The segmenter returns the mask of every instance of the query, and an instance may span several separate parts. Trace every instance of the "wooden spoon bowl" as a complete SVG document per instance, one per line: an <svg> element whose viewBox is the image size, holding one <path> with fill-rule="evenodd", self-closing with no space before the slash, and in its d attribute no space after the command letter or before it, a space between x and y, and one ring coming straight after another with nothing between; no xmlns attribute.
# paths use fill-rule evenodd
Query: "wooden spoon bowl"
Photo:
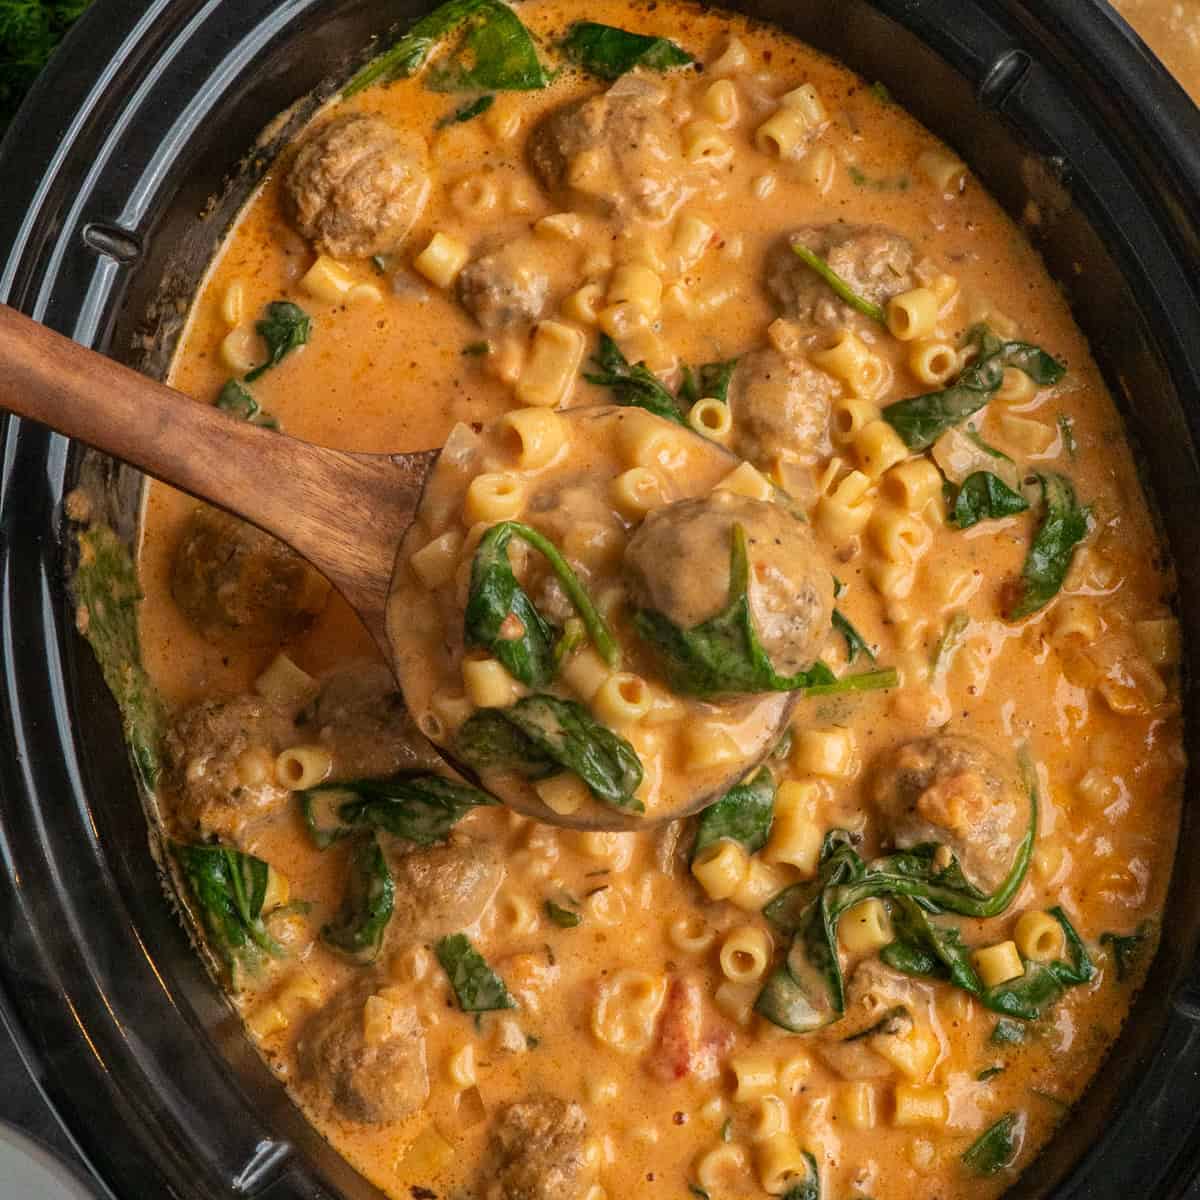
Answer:
<svg viewBox="0 0 1200 1200"><path fill-rule="evenodd" d="M316 446L249 423L193 399L43 327L10 307L0 304L0 406L125 461L160 480L249 521L294 549L329 581L353 607L394 671L397 661L386 631L386 609L398 550L438 456L438 450L392 455L351 453ZM692 796L686 805L644 816L598 807L586 813L562 815L533 799L507 801L526 814L551 824L583 829L639 830L692 814L712 803L758 762L746 762L717 788ZM457 771L477 783L475 773L439 746L438 750ZM794 710L795 696L779 706L781 732Z"/></svg>

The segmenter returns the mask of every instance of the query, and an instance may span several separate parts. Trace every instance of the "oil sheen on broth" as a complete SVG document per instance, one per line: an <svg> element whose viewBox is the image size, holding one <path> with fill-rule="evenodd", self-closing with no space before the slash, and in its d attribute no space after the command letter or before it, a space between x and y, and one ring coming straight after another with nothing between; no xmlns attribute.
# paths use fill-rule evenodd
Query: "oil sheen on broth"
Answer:
<svg viewBox="0 0 1200 1200"><path fill-rule="evenodd" d="M198 294L172 373L175 386L323 445L366 451L493 447L473 508L453 498L401 557L391 627L442 655L421 686L423 727L445 740L486 709L490 736L530 746L511 712L530 696L551 695L635 751L651 813L654 782L721 742L660 720L678 701L630 620L630 574L659 572L645 589L690 627L722 606L731 564L702 515L640 535L659 508L683 503L794 522L820 565L813 650L802 664L771 660L780 675L823 661L832 679L895 668L895 686L801 696L789 735L761 774L703 819L632 834L563 832L430 783L443 769L410 720L370 640L340 598L279 547L159 484L150 485L140 557L144 662L173 716L160 792L172 837L193 846L217 843L258 859L192 859L188 878L223 869L265 886L231 925L261 934L262 952L235 947L229 993L264 1057L336 1150L388 1194L527 1200L787 1194L828 1199L997 1196L1029 1162L1102 1062L1152 954L1175 844L1182 757L1172 585L1111 399L1060 295L1022 235L941 144L868 83L775 30L688 6L592 2L586 19L675 41L701 66L636 68L611 83L568 69L541 90L445 94L420 75L364 90L324 110L241 215ZM623 649L623 688L545 555L514 535L504 561L549 630L551 656L523 684L496 659L528 624L465 645L464 618L479 542L502 519L532 527L559 551ZM572 440L548 468L535 450L564 410L645 395L585 380L601 334L666 397L748 467L688 470L643 439ZM888 405L950 386L997 351L1007 368L968 419L944 422L930 446ZM254 326L274 302L291 302L312 320L307 342L250 383L242 377L267 354ZM805 950L806 900L854 898L835 930L845 994ZM580 10L532 0L515 11L544 47L557 45ZM542 756L527 785L569 807L591 780ZM846 304L790 247L814 252L892 328ZM689 392L682 367L736 360L723 396ZM887 883L903 866L938 903L931 917ZM1034 538L1067 576L1019 582ZM670 562L705 569L708 590L671 589ZM623 406L605 420L679 429ZM1066 373L1016 352L1013 342L1042 348ZM689 698L696 728L720 706ZM273 309L281 346L297 314ZM1040 803L1030 848L1030 791Z"/></svg>

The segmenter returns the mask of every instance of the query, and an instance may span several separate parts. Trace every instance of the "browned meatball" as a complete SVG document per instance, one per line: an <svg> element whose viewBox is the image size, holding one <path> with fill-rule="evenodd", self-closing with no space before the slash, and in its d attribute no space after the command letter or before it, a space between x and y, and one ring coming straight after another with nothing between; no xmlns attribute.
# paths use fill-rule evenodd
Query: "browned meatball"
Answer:
<svg viewBox="0 0 1200 1200"><path fill-rule="evenodd" d="M332 779L376 778L391 775L402 770L433 769L442 765L441 758L417 728L405 706L393 674L384 664L365 660L340 667L322 680L320 694L298 720L307 736L327 747L333 755Z"/></svg>
<svg viewBox="0 0 1200 1200"><path fill-rule="evenodd" d="M391 253L400 246L424 207L429 191L429 179L419 148L403 140L388 122L377 116L350 114L333 119L303 141L284 180L285 203L296 229L322 252L335 258L352 258Z"/></svg>
<svg viewBox="0 0 1200 1200"><path fill-rule="evenodd" d="M583 1147L587 1124L582 1107L544 1094L513 1103L502 1109L495 1119L491 1133L489 1160L479 1184L482 1200L580 1200L584 1167Z"/></svg>
<svg viewBox="0 0 1200 1200"><path fill-rule="evenodd" d="M730 384L729 399L735 434L735 451L743 458L768 468L778 459L809 464L829 454L829 423L831 400L840 387L829 375L811 366L804 357L790 358L773 349L763 349L741 357Z"/></svg>
<svg viewBox="0 0 1200 1200"><path fill-rule="evenodd" d="M886 754L875 770L874 798L886 835L896 847L907 848L924 843L942 843L954 852L969 879L984 890L993 890L1006 875L1029 820L1029 799L1014 774L994 752L974 738L950 734L915 739Z"/></svg>
<svg viewBox="0 0 1200 1200"><path fill-rule="evenodd" d="M786 237L769 252L766 269L767 288L787 315L824 327L840 325L853 318L853 311L838 299L825 282L792 252L791 245L798 242L822 257L856 294L878 305L915 286L913 274L913 247L906 238L885 228L836 222L828 225L802 227Z"/></svg>
<svg viewBox="0 0 1200 1200"><path fill-rule="evenodd" d="M683 164L679 135L671 119L665 91L654 82L629 75L601 94L568 103L546 115L531 131L528 150L533 169L546 189L563 203L609 214L633 213L660 218L669 215L682 197Z"/></svg>
<svg viewBox="0 0 1200 1200"><path fill-rule="evenodd" d="M743 497L727 491L717 491L705 498L680 501L652 511L628 543L624 557L632 605L660 612L682 630L693 627L722 611L729 603L730 557L734 524L745 529L750 568L749 602L759 639L778 673L791 674L814 662L829 634L833 603L833 578L829 569L821 560L810 528L778 504Z"/></svg>
<svg viewBox="0 0 1200 1200"><path fill-rule="evenodd" d="M416 942L423 942L463 930L477 921L493 898L505 875L503 859L497 846L459 834L443 845L405 850L405 843L396 842L388 847L388 857L395 885L394 913L387 929L388 944L397 947Z"/></svg>
<svg viewBox="0 0 1200 1200"><path fill-rule="evenodd" d="M216 835L237 842L247 822L268 815L286 803L290 793L275 783L273 767L276 754L299 741L289 715L256 696L243 696L228 701L206 700L184 712L169 730L164 741L166 771L164 781L176 821L187 834Z"/></svg>
<svg viewBox="0 0 1200 1200"><path fill-rule="evenodd" d="M211 641L230 641L245 646L263 647L280 645L303 632L323 609L329 594L329 584L290 548L250 524L220 510L205 506L197 508L188 520L172 561L171 595L203 637Z"/></svg>
<svg viewBox="0 0 1200 1200"><path fill-rule="evenodd" d="M376 1124L401 1120L423 1106L430 1094L423 1030L414 1008L398 999L386 988L375 994L353 984L311 1017L302 1031L297 1050L301 1073L324 1107L332 1108L340 1116L359 1123Z"/></svg>
<svg viewBox="0 0 1200 1200"><path fill-rule="evenodd" d="M459 301L484 329L494 331L534 322L542 316L546 308L549 290L549 276L534 246L529 239L521 239L471 262L458 276L456 289Z"/></svg>

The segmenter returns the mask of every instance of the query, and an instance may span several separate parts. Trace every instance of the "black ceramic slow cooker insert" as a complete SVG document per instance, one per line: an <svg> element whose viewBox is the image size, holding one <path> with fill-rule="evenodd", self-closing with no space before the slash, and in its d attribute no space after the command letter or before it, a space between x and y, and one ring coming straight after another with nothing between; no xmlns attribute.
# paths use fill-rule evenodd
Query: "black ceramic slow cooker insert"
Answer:
<svg viewBox="0 0 1200 1200"><path fill-rule="evenodd" d="M73 627L62 498L83 471L106 482L115 527L133 537L141 484L139 476L32 424L6 419L0 472L0 1002L28 1063L85 1156L117 1197L293 1199L379 1196L313 1132L257 1057L163 897L116 712L89 651ZM1200 113L1101 0L765 0L733 6L775 22L890 89L897 100L954 147L1015 218L1038 217L1030 232L1068 297L1119 402L1176 563L1190 679L1200 658L1200 464ZM255 141L274 115L296 103L292 129L362 56L371 39L430 6L405 0L95 0L39 83L0 149L0 298L87 345L161 375L202 269L275 148ZM1200 826L1187 802L1160 955L1116 1049L1055 1140L1016 1186L1012 1196L1167 1200L1186 1194L1200 1158ZM1186 687L1187 746L1200 759L1191 686Z"/></svg>

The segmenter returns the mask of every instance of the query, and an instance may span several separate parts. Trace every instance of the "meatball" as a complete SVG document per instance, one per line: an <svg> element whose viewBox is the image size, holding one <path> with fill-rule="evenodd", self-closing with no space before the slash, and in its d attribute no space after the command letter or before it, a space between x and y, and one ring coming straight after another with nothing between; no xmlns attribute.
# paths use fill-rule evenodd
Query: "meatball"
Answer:
<svg viewBox="0 0 1200 1200"><path fill-rule="evenodd" d="M912 270L914 254L910 241L898 234L880 226L860 226L839 222L828 225L801 227L775 246L768 255L766 277L768 290L787 315L822 326L838 326L853 318L853 311L837 298L825 282L793 253L790 245L800 243L824 259L856 294L878 305L915 286Z"/></svg>
<svg viewBox="0 0 1200 1200"><path fill-rule="evenodd" d="M431 185L420 148L405 142L385 120L376 116L351 114L329 121L302 143L284 180L285 205L298 232L313 242L318 251L336 258L366 257L392 252L401 245L425 205Z"/></svg>
<svg viewBox="0 0 1200 1200"><path fill-rule="evenodd" d="M298 722L314 732L316 740L327 747L333 755L332 778L337 779L386 777L402 770L435 769L443 762L413 722L390 670L380 662L360 661L343 666L324 678L318 696Z"/></svg>
<svg viewBox="0 0 1200 1200"><path fill-rule="evenodd" d="M741 457L764 466L771 466L777 459L809 464L829 454L829 423L831 400L840 387L828 374L811 366L804 357L790 358L773 349L764 349L742 356L731 380L729 399L736 439L734 449Z"/></svg>
<svg viewBox="0 0 1200 1200"><path fill-rule="evenodd" d="M250 524L220 510L205 506L196 509L187 523L172 562L171 595L201 635L211 641L228 641L252 647L279 646L304 631L322 610L329 595L329 584L290 548Z"/></svg>
<svg viewBox="0 0 1200 1200"><path fill-rule="evenodd" d="M395 886L394 911L386 932L389 945L396 947L430 940L459 931L475 923L487 908L504 878L504 864L500 850L494 845L456 834L449 842L443 845L410 849L402 842L393 842L387 850Z"/></svg>
<svg viewBox="0 0 1200 1200"><path fill-rule="evenodd" d="M496 1116L491 1133L489 1162L478 1185L483 1200L579 1200L584 1164L585 1115L580 1105L547 1095L533 1097L508 1105Z"/></svg>
<svg viewBox="0 0 1200 1200"><path fill-rule="evenodd" d="M339 1116L359 1123L376 1124L400 1120L423 1107L430 1093L423 1031L415 1009L399 999L391 988L373 994L354 984L308 1019L296 1048L302 1077L310 1084L324 1106L334 1109Z"/></svg>
<svg viewBox="0 0 1200 1200"><path fill-rule="evenodd" d="M288 802L289 792L275 784L273 765L278 752L299 740L289 715L260 698L247 695L227 701L206 700L181 714L164 738L166 792L171 798L175 819L189 834L216 835L237 842L247 822L269 814Z"/></svg>
<svg viewBox="0 0 1200 1200"><path fill-rule="evenodd" d="M790 675L813 662L829 634L833 604L833 576L820 560L810 527L777 504L746 498L723 490L704 498L679 501L651 512L628 543L624 561L633 606L658 611L684 630L715 616L728 605L732 533L735 523L744 527L750 566L749 602L759 640L777 671Z"/></svg>
<svg viewBox="0 0 1200 1200"><path fill-rule="evenodd" d="M995 753L975 739L958 735L939 735L913 740L886 754L876 769L873 788L874 801L886 832L894 846L905 849L923 843L940 843L954 852L969 880L985 890L993 890L1005 877L1028 824L1029 803L1023 787Z"/></svg>
<svg viewBox="0 0 1200 1200"><path fill-rule="evenodd" d="M459 302L486 331L497 331L538 320L546 309L550 283L548 274L529 238L513 242L468 264L458 276L456 287Z"/></svg>
<svg viewBox="0 0 1200 1200"><path fill-rule="evenodd" d="M564 205L582 207L608 215L638 215L660 219L668 217L683 197L683 163L679 135L671 119L665 91L654 82L635 76L627 76L604 93L569 103L549 113L531 131L528 150L533 169L546 189Z"/></svg>

